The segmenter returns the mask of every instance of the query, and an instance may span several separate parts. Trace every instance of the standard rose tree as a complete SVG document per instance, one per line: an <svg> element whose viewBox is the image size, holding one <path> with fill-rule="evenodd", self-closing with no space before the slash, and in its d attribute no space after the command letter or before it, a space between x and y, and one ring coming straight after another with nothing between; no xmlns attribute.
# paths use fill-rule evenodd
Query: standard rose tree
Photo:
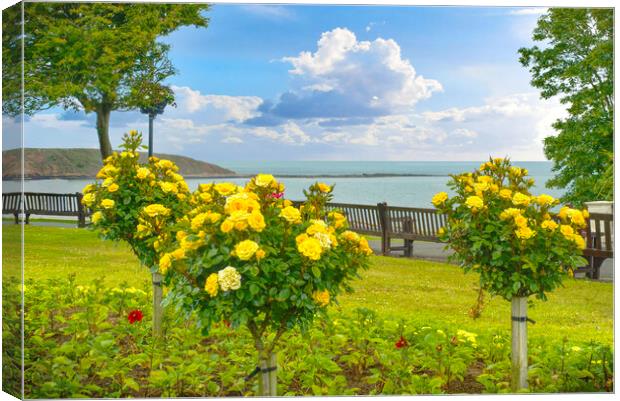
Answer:
<svg viewBox="0 0 620 401"><path fill-rule="evenodd" d="M365 239L348 230L345 216L336 211L327 214L322 205L331 198L331 188L324 184L315 184L306 192L307 200L301 211L281 196L285 188L270 175L259 174L243 187L230 183L202 184L191 197L190 202L193 208L179 222L174 231L174 240L166 244L166 250L159 262L159 269L170 289L167 300L190 313L194 312L207 330L211 324L227 321L235 328L245 325L253 337L259 361L258 370L261 374L259 388L262 395L276 395L275 350L282 334L295 327L308 327L316 313L323 313L326 307L344 290L351 290L348 282L357 277L358 269L367 267L371 251Z"/></svg>
<svg viewBox="0 0 620 401"><path fill-rule="evenodd" d="M435 195L432 202L447 218L447 225L439 231L440 236L455 252L454 257L466 272L473 271L479 274L481 288L493 295L499 295L512 302L513 364L512 384L514 390L527 387L527 317L526 313L527 299L531 294L544 301L548 292L561 285L563 278L572 274L574 268L584 265L586 261L580 256L586 243L579 233L586 225L587 212L564 207L556 214L551 210L559 202L547 194L534 196L529 191L534 184L533 179L527 179L528 171L512 165L509 160L496 158L484 163L475 172L452 176L449 186L456 194L450 198L444 191Z"/></svg>
<svg viewBox="0 0 620 401"><path fill-rule="evenodd" d="M189 189L182 176L178 174L178 168L173 162L151 157L146 164L140 164L138 150L141 146L142 136L136 131L131 131L123 136L122 152L115 152L104 161L104 165L97 175L98 181L84 188L83 204L93 211L91 218L94 228L98 230L101 236L106 239L127 242L143 266L152 267L159 262L160 245L167 241L168 230L167 226L172 224L188 210ZM161 278L157 270L153 268L154 300L154 333L159 336L161 327Z"/></svg>

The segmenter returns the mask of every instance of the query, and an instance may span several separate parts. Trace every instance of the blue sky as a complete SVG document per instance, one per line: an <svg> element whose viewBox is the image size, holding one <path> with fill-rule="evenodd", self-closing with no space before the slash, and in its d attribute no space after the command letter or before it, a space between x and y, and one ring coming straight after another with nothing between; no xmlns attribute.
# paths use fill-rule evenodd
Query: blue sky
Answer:
<svg viewBox="0 0 620 401"><path fill-rule="evenodd" d="M184 28L163 39L173 47L170 56L179 73L168 81L175 91L178 108L169 108L156 121L155 151L183 154L207 161L245 160L475 160L508 155L517 160L543 160L542 138L554 134L550 124L565 112L557 100L540 100L537 90L529 85L529 72L518 64L518 48L532 45L530 34L543 9L524 8L333 6L215 5L209 13L210 25L207 29ZM36 115L25 124L26 147L97 147L94 116L54 109ZM146 117L136 112L112 113L111 139L115 147L123 133L131 128L147 131ZM11 147L11 141L5 141L4 148ZM12 123L4 121L5 130Z"/></svg>

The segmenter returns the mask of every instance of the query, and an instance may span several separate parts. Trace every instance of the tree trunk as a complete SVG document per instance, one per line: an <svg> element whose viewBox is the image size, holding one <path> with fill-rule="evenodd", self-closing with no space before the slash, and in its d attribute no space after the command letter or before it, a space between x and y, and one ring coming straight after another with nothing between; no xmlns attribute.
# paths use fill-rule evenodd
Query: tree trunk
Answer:
<svg viewBox="0 0 620 401"><path fill-rule="evenodd" d="M512 391L515 392L528 388L527 377L528 379L528 356L527 333L527 297L512 297L512 347L511 351L512 357L512 372L511 383Z"/></svg>
<svg viewBox="0 0 620 401"><path fill-rule="evenodd" d="M259 374L259 396L277 396L277 359L276 354L273 352L267 355L263 354L259 354L259 367L261 370Z"/></svg>
<svg viewBox="0 0 620 401"><path fill-rule="evenodd" d="M109 123L111 111L111 106L103 105L97 108L96 113L97 118L96 125L102 159L103 160L112 154L112 148L111 143L109 137Z"/></svg>

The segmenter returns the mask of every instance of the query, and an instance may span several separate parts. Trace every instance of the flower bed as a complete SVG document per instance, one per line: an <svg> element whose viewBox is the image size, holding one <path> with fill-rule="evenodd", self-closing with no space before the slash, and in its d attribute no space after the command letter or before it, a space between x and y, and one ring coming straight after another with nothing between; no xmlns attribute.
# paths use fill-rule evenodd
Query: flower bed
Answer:
<svg viewBox="0 0 620 401"><path fill-rule="evenodd" d="M149 322L152 313L150 288L139 289L123 287L107 289L98 281L89 286L80 286L69 280L26 282L25 351L25 389L27 398L200 396L253 395L257 393L257 380L244 380L256 365L253 339L247 330L232 331L224 321L215 325L207 338L196 327L194 321L167 315L161 340L151 336ZM473 333L435 321L427 326L415 325L408 321L385 320L365 308L351 314L343 314L331 311L328 319L317 319L304 334L295 329L282 337L278 393L283 395L396 394L468 392L508 392L510 387L510 343L508 330ZM581 343L533 338L530 342L530 392L569 392L609 391L613 389L613 355L610 347L596 342ZM18 282L4 282L4 308L18 308ZM5 324L20 324L16 319Z"/></svg>

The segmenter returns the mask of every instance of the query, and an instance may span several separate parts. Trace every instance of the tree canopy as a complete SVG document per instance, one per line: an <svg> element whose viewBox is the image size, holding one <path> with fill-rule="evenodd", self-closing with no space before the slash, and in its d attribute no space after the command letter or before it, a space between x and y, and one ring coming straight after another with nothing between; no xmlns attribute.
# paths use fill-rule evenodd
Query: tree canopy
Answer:
<svg viewBox="0 0 620 401"><path fill-rule="evenodd" d="M97 113L97 128L102 157L107 157L112 150L108 134L109 118L112 110L129 110L150 106L136 94L142 94L138 88L148 87L144 80L151 79L150 86L161 89L161 81L175 72L167 56L169 47L156 41L159 37L167 35L182 26L207 27L208 19L203 14L210 6L202 4L184 4L72 3L26 3L24 19L25 24L24 47L25 113L30 114L53 107L59 107ZM21 56L19 35L21 26L15 24L15 19L9 18L2 28L8 33L3 36L3 56L7 57L3 71L3 113L17 115L20 111L20 93L16 90L21 72Z"/></svg>
<svg viewBox="0 0 620 401"><path fill-rule="evenodd" d="M614 20L613 9L552 8L540 18L533 32L533 39L542 45L519 49L521 64L529 69L534 87L541 89L541 96L546 99L559 95L562 103L567 104L568 117L555 121L553 127L558 131L557 135L547 137L544 142L545 155L553 162L553 169L556 174L546 185L566 189L564 201L579 204L585 201L613 199L613 115L614 109L613 86L613 32Z"/></svg>

